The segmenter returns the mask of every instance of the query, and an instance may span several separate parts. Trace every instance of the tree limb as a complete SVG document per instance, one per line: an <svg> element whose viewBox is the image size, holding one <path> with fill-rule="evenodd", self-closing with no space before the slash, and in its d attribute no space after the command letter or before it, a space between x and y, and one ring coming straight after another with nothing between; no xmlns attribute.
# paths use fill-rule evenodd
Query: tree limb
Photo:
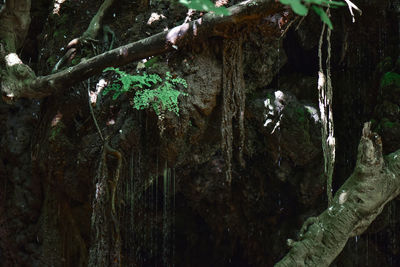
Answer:
<svg viewBox="0 0 400 267"><path fill-rule="evenodd" d="M225 17L209 13L205 15L201 18L191 22L183 24L172 29L132 43L114 49L89 59L75 66L51 75L31 78L30 76L22 82L16 83L14 81L12 86L2 83L2 90L3 96L17 98L23 97L32 98L41 98L67 88L79 82L99 73L105 68L111 66L117 67L145 58L158 55L181 48L195 41L214 36L229 36L232 26L237 26L256 21L276 12L282 8L281 4L274 0L249 0L228 8L231 14Z"/></svg>
<svg viewBox="0 0 400 267"><path fill-rule="evenodd" d="M363 132L358 149L358 156L356 166L353 173L336 193L332 205L317 217L308 219L304 224L300 232L300 236L299 241L288 240L288 244L291 248L287 255L278 263L275 267L292 266L328 266L337 256L341 252L349 238L363 233L372 222L381 212L386 204L400 194L400 150L397 151L385 157L382 156L382 145L380 137L377 134L370 131L370 123L365 123Z"/></svg>

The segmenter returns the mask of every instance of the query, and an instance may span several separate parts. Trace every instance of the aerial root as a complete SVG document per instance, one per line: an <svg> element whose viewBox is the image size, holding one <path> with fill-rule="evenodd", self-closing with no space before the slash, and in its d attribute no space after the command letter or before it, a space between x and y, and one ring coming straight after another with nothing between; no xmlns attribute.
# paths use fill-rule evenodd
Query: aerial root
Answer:
<svg viewBox="0 0 400 267"><path fill-rule="evenodd" d="M349 11L352 17L352 21L353 23L355 22L355 18L353 10L354 9L358 11L361 16L362 12L354 3L353 3L349 0L343 0L347 3L349 10Z"/></svg>

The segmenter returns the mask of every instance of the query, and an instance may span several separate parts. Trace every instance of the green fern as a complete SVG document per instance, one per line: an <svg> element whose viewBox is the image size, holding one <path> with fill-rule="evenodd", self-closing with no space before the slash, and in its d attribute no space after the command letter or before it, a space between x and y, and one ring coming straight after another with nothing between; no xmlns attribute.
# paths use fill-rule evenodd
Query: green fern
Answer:
<svg viewBox="0 0 400 267"><path fill-rule="evenodd" d="M139 110L147 108L151 105L158 116L162 110L166 110L175 112L179 116L178 98L181 94L187 97L187 94L174 89L180 84L187 88L187 84L185 80L181 78L172 78L171 74L167 71L165 80L162 84L155 89L146 89L142 91L138 91L135 96L133 100L133 107Z"/></svg>
<svg viewBox="0 0 400 267"><path fill-rule="evenodd" d="M113 100L117 99L122 93L126 93L132 89L136 91L135 95L132 101L133 105L133 108L140 110L148 108L151 106L157 115L166 110L174 112L179 117L178 97L181 95L187 96L187 94L174 89L181 85L187 89L187 84L185 80L179 77L173 78L171 74L167 72L164 82L159 75L143 73L142 75L131 75L119 70L118 68L110 68L105 69L103 72L110 71L116 72L120 77L117 79L117 83L114 83L109 86L102 92L104 96L113 90ZM153 88L157 83L161 83L157 88Z"/></svg>
<svg viewBox="0 0 400 267"><path fill-rule="evenodd" d="M103 70L103 72L109 71L113 71L120 75L120 77L118 80L121 84L115 83L108 87L103 91L103 95L105 95L111 91L115 91L114 92L112 99L115 100L123 93L127 93L131 88L139 87L138 88L142 89L147 87L151 87L152 85L162 81L159 75L155 74L150 74L144 73L141 75L131 75L119 70L120 69L110 67ZM122 88L121 85L122 84Z"/></svg>
<svg viewBox="0 0 400 267"><path fill-rule="evenodd" d="M389 86L394 85L397 87L400 87L400 74L399 74L395 72L386 72L383 76L383 77L381 81L381 88Z"/></svg>

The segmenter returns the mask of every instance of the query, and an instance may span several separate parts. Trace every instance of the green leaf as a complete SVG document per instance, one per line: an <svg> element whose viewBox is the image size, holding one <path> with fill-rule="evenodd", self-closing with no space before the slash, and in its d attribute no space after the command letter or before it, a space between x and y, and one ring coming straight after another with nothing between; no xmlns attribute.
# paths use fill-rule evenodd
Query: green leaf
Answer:
<svg viewBox="0 0 400 267"><path fill-rule="evenodd" d="M292 5L291 3L291 7L296 14L303 16L307 15L308 11L307 7L303 5L300 1L301 0L295 1L293 1Z"/></svg>
<svg viewBox="0 0 400 267"><path fill-rule="evenodd" d="M308 11L307 7L301 3L301 0L281 0L279 1L283 4L290 5L293 11L297 14L303 16L307 15Z"/></svg>
<svg viewBox="0 0 400 267"><path fill-rule="evenodd" d="M334 29L333 28L331 21L326 13L321 7L313 5L312 8L320 17L322 21L326 24L327 24L330 29Z"/></svg>
<svg viewBox="0 0 400 267"><path fill-rule="evenodd" d="M332 1L322 0L322 4L326 4L324 5L332 7L339 6L346 6L346 3L337 1Z"/></svg>
<svg viewBox="0 0 400 267"><path fill-rule="evenodd" d="M179 115L178 97L181 95L187 96L187 94L174 89L180 85L187 88L187 82L182 78L173 75L169 72L166 72L164 82L159 75L143 73L142 75L131 75L119 70L118 68L107 68L102 72L109 71L113 71L120 76L117 80L117 83L114 83L106 87L103 92L103 96L113 91L112 99L115 100L123 93L125 93L135 88L135 95L132 100L133 108L140 110L151 107L153 108L157 115L159 115L161 111L166 110L174 112L178 117ZM161 84L154 90L153 86L160 82Z"/></svg>
<svg viewBox="0 0 400 267"><path fill-rule="evenodd" d="M230 15L230 13L228 9L224 7L216 7L214 3L213 3L209 0L179 0L180 3L191 9L202 11L213 12L218 15Z"/></svg>
<svg viewBox="0 0 400 267"><path fill-rule="evenodd" d="M343 2L336 1L320 0L302 0L306 3L319 5L329 7L327 6L332 7L344 6L347 5ZM290 0L285 0L290 2L292 1Z"/></svg>
<svg viewBox="0 0 400 267"><path fill-rule="evenodd" d="M396 87L400 87L400 74L399 74L395 72L388 72L384 74L381 83L381 87L386 87L391 85L395 85Z"/></svg>

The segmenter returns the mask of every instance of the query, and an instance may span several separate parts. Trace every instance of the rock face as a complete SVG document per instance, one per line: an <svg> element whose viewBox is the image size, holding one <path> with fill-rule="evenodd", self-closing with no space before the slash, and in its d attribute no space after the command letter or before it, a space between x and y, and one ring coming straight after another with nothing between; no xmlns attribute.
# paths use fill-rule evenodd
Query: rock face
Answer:
<svg viewBox="0 0 400 267"><path fill-rule="evenodd" d="M121 255L106 255L114 265L121 261L123 266L271 266L286 253L286 239L294 237L303 221L326 207L326 199L317 97L316 75L318 60L316 52L319 35L319 19L311 15L304 20L297 32L292 28L281 38L286 21L292 15L286 10L267 17L257 25L247 25L243 32L242 56L245 102L244 114L238 114L232 118L232 180L226 180L227 162L221 143L221 131L224 97L224 79L223 40L214 38L156 58L146 66L146 71L164 76L167 71L186 80L188 88L177 88L189 94L179 98L179 116L170 111L158 115L151 109L137 111L132 108L132 92L115 99L100 93L93 108L94 117L108 145L122 154L122 167L112 153L102 158L104 143L100 137L88 104L88 89L94 93L99 79L116 80L108 74L93 78L62 93L39 102L22 100L12 106L0 103L0 185L0 261L6 266L87 266L94 240L93 233L103 224L109 227L103 242L121 244ZM360 5L364 12L354 25L343 9L332 14L336 31L332 39L333 59L334 116L338 141L334 187L338 187L352 170L363 121L374 119L383 139L385 154L400 148L399 94L398 77L382 84L383 77L388 73L400 73L395 61L398 50L397 11L391 7L391 1L366 1ZM63 54L60 48L84 31L101 1L92 0L81 3L68 1L63 4L58 15L45 16L44 1L39 1L31 7L39 13L30 32L41 33L38 41L28 32L29 46L22 50L23 58L32 57L32 67L38 74L49 73ZM114 46L134 41L181 23L186 17L186 8L169 1L157 1L151 5L145 1L138 3L122 0L105 20L117 37ZM339 266L355 266L347 260L361 251L369 254L367 258L360 254L357 259L360 266L374 263L398 263L399 241L390 233L396 233L398 221L395 217L399 205L395 200L368 233L351 241L335 264ZM106 173L108 183L103 184L106 196L101 222L92 220L93 204L99 192L97 177ZM75 60L84 60L105 48L81 47ZM136 73L141 65L134 63L123 68L126 73ZM244 147L240 145L240 115L244 118ZM377 65L390 55L389 63Z"/></svg>

